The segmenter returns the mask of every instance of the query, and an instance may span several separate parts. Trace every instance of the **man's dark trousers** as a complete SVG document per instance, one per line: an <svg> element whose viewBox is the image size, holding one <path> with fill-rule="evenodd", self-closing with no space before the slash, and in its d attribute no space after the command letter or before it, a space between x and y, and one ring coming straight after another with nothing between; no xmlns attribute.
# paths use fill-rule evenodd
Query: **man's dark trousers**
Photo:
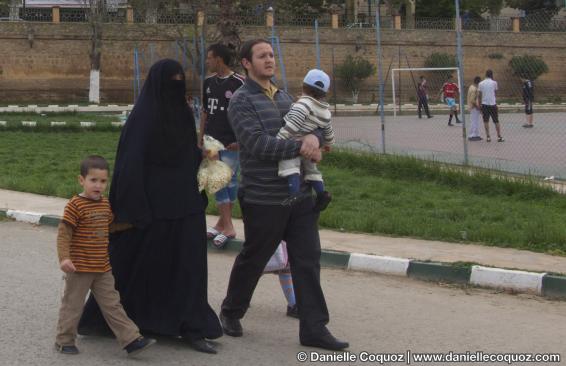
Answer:
<svg viewBox="0 0 566 366"><path fill-rule="evenodd" d="M427 117L430 117L429 107L428 104L428 100L427 96L419 96L418 99L419 99L418 104L418 116L420 119L422 115L422 111L423 107Z"/></svg>
<svg viewBox="0 0 566 366"><path fill-rule="evenodd" d="M278 205L265 205L246 203L244 197L240 196L240 203L244 222L245 240L242 250L236 258L231 274L227 294L222 305L222 314L227 317L241 319L249 306L253 293L267 263L282 239L286 241L300 319L300 340L307 340L319 337L329 333L326 326L329 320L329 316L323 292L320 283L320 258L321 252L317 221L318 213L313 212L314 201L308 197L291 208Z"/></svg>

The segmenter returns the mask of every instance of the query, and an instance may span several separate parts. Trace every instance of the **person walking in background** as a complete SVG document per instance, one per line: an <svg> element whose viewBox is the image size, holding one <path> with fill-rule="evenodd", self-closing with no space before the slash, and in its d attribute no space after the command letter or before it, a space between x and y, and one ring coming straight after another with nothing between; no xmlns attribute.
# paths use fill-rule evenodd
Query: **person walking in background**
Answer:
<svg viewBox="0 0 566 366"><path fill-rule="evenodd" d="M432 118L429 110L428 99L428 88L427 81L424 76L420 76L420 80L417 86L418 108L418 118L422 118L422 111L423 109L428 118Z"/></svg>
<svg viewBox="0 0 566 366"><path fill-rule="evenodd" d="M532 81L526 78L521 77L522 85L522 93L523 99L525 106L525 110L526 120L528 122L521 127L528 128L533 128L533 114L534 92L534 86Z"/></svg>
<svg viewBox="0 0 566 366"><path fill-rule="evenodd" d="M479 97L479 91L478 86L481 80L480 76L475 76L473 83L468 89L467 98L468 108L470 112L470 120L471 120L469 133L468 138L469 141L480 141L483 139L480 135L480 121L481 113Z"/></svg>
<svg viewBox="0 0 566 366"><path fill-rule="evenodd" d="M489 69L486 72L486 78L479 83L478 87L480 94L481 108L486 134L486 141L491 142L489 127L489 122L490 116L495 126L498 138L497 142L503 142L504 140L501 134L501 130L498 115L498 109L496 101L496 93L498 89L498 83L493 78L493 71Z"/></svg>
<svg viewBox="0 0 566 366"><path fill-rule="evenodd" d="M227 112L229 103L235 91L243 85L245 78L230 69L232 58L232 51L225 45L218 43L212 45L208 48L206 62L208 71L214 73L204 81L203 90L203 109L199 132L199 146L202 147L204 134L209 135L223 144L227 150L219 150L219 160L227 164L232 170L233 174L228 186L216 192L215 198L219 213L218 221L214 226L207 229L207 238L212 240L214 246L221 249L230 239L235 238L236 234L232 220L232 210L237 197L239 162L238 144L234 133L228 121Z"/></svg>
<svg viewBox="0 0 566 366"><path fill-rule="evenodd" d="M443 85L440 93L442 98L447 105L449 109L449 115L448 126L453 126L452 121L453 116L455 117L456 123L461 123L458 117L458 107L456 101L459 96L459 89L457 84L453 82L452 75L448 75L446 81Z"/></svg>

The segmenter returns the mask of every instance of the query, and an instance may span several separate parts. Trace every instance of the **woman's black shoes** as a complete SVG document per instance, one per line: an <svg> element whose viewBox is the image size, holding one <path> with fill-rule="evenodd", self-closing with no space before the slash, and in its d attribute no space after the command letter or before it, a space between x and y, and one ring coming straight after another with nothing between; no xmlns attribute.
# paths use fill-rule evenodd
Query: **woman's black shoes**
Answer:
<svg viewBox="0 0 566 366"><path fill-rule="evenodd" d="M212 343L204 339L197 339L195 340L188 340L188 343L190 347L199 352L211 354L217 354L217 350L215 348Z"/></svg>

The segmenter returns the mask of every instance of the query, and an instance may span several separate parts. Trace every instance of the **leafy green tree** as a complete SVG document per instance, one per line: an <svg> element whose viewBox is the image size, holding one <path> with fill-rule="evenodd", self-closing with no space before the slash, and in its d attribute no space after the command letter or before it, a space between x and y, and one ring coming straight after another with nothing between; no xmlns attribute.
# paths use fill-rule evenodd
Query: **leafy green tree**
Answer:
<svg viewBox="0 0 566 366"><path fill-rule="evenodd" d="M348 55L342 64L338 65L336 68L336 75L352 93L353 102L356 104L361 84L367 78L375 74L376 68L374 64L365 59L358 56L354 57L352 55Z"/></svg>
<svg viewBox="0 0 566 366"><path fill-rule="evenodd" d="M445 53L433 53L426 58L424 63L424 67L431 68L457 67L457 61L455 56ZM447 70L445 71L439 71L439 74L443 80L449 75L453 73L453 71Z"/></svg>
<svg viewBox="0 0 566 366"><path fill-rule="evenodd" d="M509 65L513 71L513 74L522 78L528 79L533 81L543 74L548 72L549 68L543 59L539 57L528 55L522 56L515 56L510 60Z"/></svg>

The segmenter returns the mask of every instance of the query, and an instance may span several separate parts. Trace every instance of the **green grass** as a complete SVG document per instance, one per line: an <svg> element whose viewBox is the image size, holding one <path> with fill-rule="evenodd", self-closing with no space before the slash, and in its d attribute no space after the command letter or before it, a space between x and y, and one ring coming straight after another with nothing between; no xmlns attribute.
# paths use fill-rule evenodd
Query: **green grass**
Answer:
<svg viewBox="0 0 566 366"><path fill-rule="evenodd" d="M517 248L566 256L566 197L538 184L533 180L492 176L492 172L463 170L456 167L421 161L413 158L343 152L327 153L321 166L328 190L332 192L334 198L331 205L320 217L321 226L339 230L462 242L471 242L494 246ZM80 159L89 154L100 154L113 163L119 133L110 131L102 132L46 132L0 131L0 188L69 197L80 189L76 181ZM216 213L212 200L207 212Z"/></svg>

